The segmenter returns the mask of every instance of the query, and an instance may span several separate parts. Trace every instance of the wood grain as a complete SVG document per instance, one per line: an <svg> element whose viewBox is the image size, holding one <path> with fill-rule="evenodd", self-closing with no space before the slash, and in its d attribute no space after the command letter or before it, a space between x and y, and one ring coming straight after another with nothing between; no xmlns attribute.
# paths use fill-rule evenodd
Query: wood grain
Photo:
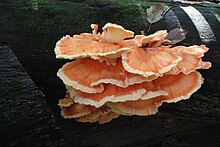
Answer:
<svg viewBox="0 0 220 147"><path fill-rule="evenodd" d="M47 106L45 98L43 94L36 86L30 78L13 53L8 47L0 47L0 78L1 76L0 85L1 85L0 90L0 140L1 146L53 146L62 145L63 141L61 133L60 128L56 125L54 117L51 111Z"/></svg>
<svg viewBox="0 0 220 147"><path fill-rule="evenodd" d="M203 8L199 10L209 23L215 33L217 42L205 43L210 49L203 59L212 62L212 68L206 71L201 71L205 81L201 89L197 92L188 100L173 104L164 104L159 108L159 112L155 115L147 117L138 117L134 116L130 117L121 116L109 123L104 125L84 123L78 123L73 120L65 120L60 115L60 110L57 105L58 99L63 97L65 93L64 85L60 79L55 76L57 71L67 60L56 60L53 49L57 40L67 33L71 35L90 31L84 26L88 26L92 23L103 23L111 21L122 25L138 33L147 28L143 24L143 20L138 18L139 13L136 11L130 11L129 7L111 6L99 8L88 8L87 14L93 16L90 21L81 20L82 14L78 15L80 19L73 17L77 20L65 20L65 18L71 18L73 13L80 11L79 3L60 1L58 10L51 8L45 9L46 6L38 11L32 11L29 9L23 9L17 5L13 5L0 2L0 8L2 13L0 13L0 31L0 44L8 45L13 51L27 71L30 76L43 92L46 97L46 105L44 98L37 93L39 96L32 98L33 95L31 91L35 91L34 86L24 79L28 74L18 76L20 72L24 73L23 68L18 67L16 57L7 56L2 49L0 57L1 62L0 75L4 76L4 82L7 79L12 80L15 86L11 89L11 85L1 81L7 88L1 88L1 98L6 97L3 101L4 107L8 108L9 120L5 119L0 130L1 137L4 144L17 145L22 145L26 142L32 144L38 142L40 146L44 143L49 146L54 146L53 141L59 146L60 138L64 137L66 143L70 146L188 146L220 146L220 49L219 51L220 44L219 35L220 37L219 23L209 10ZM172 8L172 13L168 13L163 20L153 25L150 31L152 33L160 29L166 29L170 30L180 25L189 32L187 37L180 45L203 44L194 25L187 15L178 6ZM173 18L173 12L179 20L179 22L169 21ZM52 129L57 125L61 128L61 132ZM56 123L51 116L51 109L56 119ZM19 83L24 85L24 89L20 89ZM8 19L6 22L3 21L6 15ZM45 129L41 125L48 125ZM17 77L23 77L18 81ZM51 118L53 121L48 124ZM72 7L69 10L67 6ZM131 6L132 10L136 8ZM137 30L132 29L137 28Z"/></svg>

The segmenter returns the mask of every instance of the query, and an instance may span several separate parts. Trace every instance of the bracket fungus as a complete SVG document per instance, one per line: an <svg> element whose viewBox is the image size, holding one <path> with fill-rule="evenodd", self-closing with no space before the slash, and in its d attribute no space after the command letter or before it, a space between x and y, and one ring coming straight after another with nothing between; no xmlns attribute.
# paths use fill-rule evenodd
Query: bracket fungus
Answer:
<svg viewBox="0 0 220 147"><path fill-rule="evenodd" d="M108 23L101 29L103 30L102 35L104 39L108 42L114 43L118 43L123 42L124 39L128 38L132 38L134 36L134 32L133 32L129 30L125 30L122 26L110 23Z"/></svg>
<svg viewBox="0 0 220 147"><path fill-rule="evenodd" d="M81 122L88 122L92 123L97 121L101 124L106 123L119 116L120 115L112 111L109 107L105 106L103 106L99 108L92 107L92 106L75 103L72 101L74 100L68 97L67 98L61 99L59 100L59 104L58 104L61 108L61 115L65 118L70 118L68 119L74 118L76 121Z"/></svg>
<svg viewBox="0 0 220 147"><path fill-rule="evenodd" d="M64 84L65 84L83 92L90 93L99 93L103 91L104 89L103 84L110 84L117 85L117 86L125 88L129 86L137 83L141 83L145 81L151 81L157 78L156 76L145 77L127 72L123 67L121 59L118 59L115 64L116 65L109 65L104 62L100 62L96 60L94 60L90 58L85 58L83 59L78 59L74 61L67 63L58 71L57 75L63 80Z"/></svg>
<svg viewBox="0 0 220 147"><path fill-rule="evenodd" d="M162 90L158 87L149 82L150 83L146 83L136 84L132 85L125 88L119 87L115 85L109 84L105 84L104 89L105 89L103 92L99 93L94 93L92 94L83 92L79 90L77 90L72 87L67 87L68 92L70 93L70 97L77 103L88 105L91 105L97 107L97 108L103 105L107 102L121 102L129 100L148 99L159 96L163 95L167 95L167 92Z"/></svg>
<svg viewBox="0 0 220 147"><path fill-rule="evenodd" d="M129 48L123 45L123 41L125 38L129 38L133 37L134 33L131 31L125 29L121 26L114 24L108 23L103 27L103 31L102 34L98 33L97 34L98 26L99 25L93 24L91 26L92 30L93 29L92 33L83 33L79 35L75 35L71 37L67 35L59 40L56 44L55 50L56 58L73 59L88 57L90 57L94 59L100 59L96 57L101 57L118 58L123 51L129 50Z"/></svg>
<svg viewBox="0 0 220 147"><path fill-rule="evenodd" d="M197 46L198 45L195 45L187 47L182 46L178 46L173 48L170 48L167 50L166 51L175 53L176 54L182 58L182 60L174 67L169 71L165 74L178 74L181 72L185 74L188 74L196 70L197 69L207 69L211 67L211 63L210 62L206 62L202 61L201 57L203 57L205 52L209 51L208 50L208 48L203 45Z"/></svg>
<svg viewBox="0 0 220 147"><path fill-rule="evenodd" d="M187 33L179 35L174 29L170 34L176 33L171 37L167 37L168 34L166 30L162 30L150 35L136 35L135 37L133 32L125 29L121 26L116 24L108 23L102 29L103 33L98 33L98 24L92 24L91 27L93 29L92 33L83 33L72 37L66 36L57 42L55 49L56 58L62 58L71 60L76 59L67 63L58 71L57 75L63 82L66 86L67 94L65 98L59 100L59 105L61 109L61 115L65 118L73 118L78 122L97 122L101 124L109 122L120 115L137 115L144 116L156 114L160 106L165 102L169 103L187 99L201 87L203 79L200 73L195 70L200 69L209 69L212 63L201 60L208 48L203 45L195 45L187 47L183 46L175 46L174 44L184 39ZM174 41L167 39L174 39Z"/></svg>

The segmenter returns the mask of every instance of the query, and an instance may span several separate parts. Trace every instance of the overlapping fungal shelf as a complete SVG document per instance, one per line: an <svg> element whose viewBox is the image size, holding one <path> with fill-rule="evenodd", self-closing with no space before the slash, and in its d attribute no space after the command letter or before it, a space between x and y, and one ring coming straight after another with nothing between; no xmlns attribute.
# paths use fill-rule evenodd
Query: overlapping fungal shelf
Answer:
<svg viewBox="0 0 220 147"><path fill-rule="evenodd" d="M153 34L147 36L143 35L136 35L135 37L133 32L125 29L121 26L116 24L108 23L102 29L102 33L97 32L98 28L97 24L91 24L92 33L84 33L71 37L67 35L57 42L55 49L56 57L60 59L69 59L70 61L60 68L57 75L63 82L66 86L67 94L64 98L59 100L59 105L61 109L61 115L65 118L73 118L79 122L97 122L101 124L109 122L120 115L132 115L147 116L157 113L159 107L165 102L169 103L187 99L200 88L203 81L201 74L195 70L200 69L207 69L211 67L211 62L202 61L203 54L209 50L203 45L195 45L187 47L183 46L179 46L163 45L163 43L171 41L165 38L168 34L166 30L160 30Z"/></svg>

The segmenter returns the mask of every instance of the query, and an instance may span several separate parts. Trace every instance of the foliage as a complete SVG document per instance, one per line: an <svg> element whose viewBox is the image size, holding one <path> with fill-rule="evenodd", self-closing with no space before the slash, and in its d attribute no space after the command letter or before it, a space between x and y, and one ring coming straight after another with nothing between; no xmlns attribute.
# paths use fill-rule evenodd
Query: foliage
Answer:
<svg viewBox="0 0 220 147"><path fill-rule="evenodd" d="M117 5L124 6L131 5L135 5L140 1L135 0L114 0Z"/></svg>
<svg viewBox="0 0 220 147"><path fill-rule="evenodd" d="M176 44L182 41L186 38L187 31L179 28L174 28L176 29L171 30L168 34L165 39L167 39L171 42L167 42L163 44L170 45Z"/></svg>
<svg viewBox="0 0 220 147"><path fill-rule="evenodd" d="M146 10L147 12L147 18L148 22L152 24L157 22L162 19L164 14L168 11L170 7L164 4L154 4L156 5L152 5L150 8Z"/></svg>
<svg viewBox="0 0 220 147"><path fill-rule="evenodd" d="M38 10L38 5L40 0L20 0L20 3L27 7L32 9L33 10Z"/></svg>

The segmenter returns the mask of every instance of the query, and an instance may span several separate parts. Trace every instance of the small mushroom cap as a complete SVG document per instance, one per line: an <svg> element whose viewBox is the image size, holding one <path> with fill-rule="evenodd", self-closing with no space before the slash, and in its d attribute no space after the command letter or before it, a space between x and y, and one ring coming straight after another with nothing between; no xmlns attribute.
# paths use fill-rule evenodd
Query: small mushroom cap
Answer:
<svg viewBox="0 0 220 147"><path fill-rule="evenodd" d="M97 34L98 28L98 24L91 24L91 28L93 29L92 33L95 34Z"/></svg>
<svg viewBox="0 0 220 147"><path fill-rule="evenodd" d="M174 102L178 102L178 101L187 99L200 88L202 83L203 83L203 80L201 76L198 72L193 72L187 75L183 74L182 73L174 76L175 75L167 75L156 80L154 82L155 85L168 92L168 96L161 96L145 100L128 101L124 102L120 102L116 103L108 102L106 105L111 108L113 112L123 115L136 115L145 116L149 115L154 114L158 111L158 107L162 105L162 102L167 102L169 103Z"/></svg>
<svg viewBox="0 0 220 147"><path fill-rule="evenodd" d="M61 107L61 115L65 118L77 118L91 113L90 107L92 106L89 106L83 105L76 103L72 103L70 106L66 107Z"/></svg>
<svg viewBox="0 0 220 147"><path fill-rule="evenodd" d="M67 98L60 99L59 102L58 106L63 107L68 107L72 105L74 103L72 98L66 97Z"/></svg>
<svg viewBox="0 0 220 147"><path fill-rule="evenodd" d="M108 109L110 108L103 106L105 107L97 108L93 108L97 110L87 115L79 117L80 118L75 118L76 121L81 122L85 122L83 123L87 122L91 123L98 122L99 124L103 124L109 122L113 119L118 117L120 115L116 113L111 111L111 109Z"/></svg>
<svg viewBox="0 0 220 147"><path fill-rule="evenodd" d="M79 35L74 35L74 37L71 37L68 35L64 37L56 43L55 51L56 57L56 58L73 59L89 57L106 56L104 57L116 58L120 57L122 52L130 49L128 48L123 47L121 44L114 44L102 41L102 36L99 34L95 34L95 35L87 33L84 33Z"/></svg>
<svg viewBox="0 0 220 147"><path fill-rule="evenodd" d="M74 119L76 120L74 121L86 123L88 122L91 123L94 123L98 121L100 115L102 114L101 111L98 111L98 112L94 114L90 114L82 116Z"/></svg>
<svg viewBox="0 0 220 147"><path fill-rule="evenodd" d="M109 111L104 111L102 115L99 116L98 123L100 124L104 124L109 122L113 119L119 117L120 115L114 112L109 109L107 110Z"/></svg>
<svg viewBox="0 0 220 147"><path fill-rule="evenodd" d="M103 83L108 83L116 85L124 88L137 83L141 83L145 81L151 81L157 78L157 76L151 76L147 78L142 77L142 76L130 73L126 71L123 67L121 59L116 60L116 65L109 65L104 62L99 62L99 61L88 58L83 58L85 59L78 59L74 61L65 64L62 68L58 70L57 76L61 78L65 84L83 92L90 93L99 93L103 91L104 90Z"/></svg>
<svg viewBox="0 0 220 147"><path fill-rule="evenodd" d="M72 98L67 97L63 99L60 99L59 101L59 105L61 109L61 115L65 118L75 118L82 122L94 122L98 121L100 115L104 114L104 112L109 112L109 108L105 106L98 108L93 107L91 106L75 103Z"/></svg>
<svg viewBox="0 0 220 147"><path fill-rule="evenodd" d="M133 48L133 49L123 53L122 56L122 62L124 67L128 72L141 75L145 77L156 75L156 76L160 76L169 71L174 67L178 64L177 63L181 61L182 59L181 57L171 52L167 52L166 49L166 48L170 48L167 46L159 46L161 47L153 48L138 48L140 47Z"/></svg>
<svg viewBox="0 0 220 147"><path fill-rule="evenodd" d="M140 99L148 99L159 96L163 95L167 95L167 92L160 89L161 88L155 87L151 82L147 82L145 83L137 84L129 86L125 88L123 88L110 84L105 84L104 87L104 91L100 93L94 94L90 94L86 93L76 90L71 87L67 87L68 92L70 93L70 97L73 98L76 103L84 104L87 105L91 105L97 107L97 108L103 105L107 102L122 102L132 100L132 101Z"/></svg>
<svg viewBox="0 0 220 147"><path fill-rule="evenodd" d="M142 35L134 35L136 36L132 39L129 40L132 41L135 43L136 47L137 46L141 47L142 45L142 40L146 37L148 36ZM131 43L131 45L132 45L132 44Z"/></svg>
<svg viewBox="0 0 220 147"><path fill-rule="evenodd" d="M88 114L74 119L79 122L84 122L85 123L86 122L93 123L98 121L100 115L102 115L102 111L105 109L108 109L106 107L102 107L98 108L92 107L90 105L90 110L92 111Z"/></svg>
<svg viewBox="0 0 220 147"><path fill-rule="evenodd" d="M134 32L124 29L122 26L116 24L108 23L102 28L103 30L103 31L102 35L104 39L108 42L115 43L120 43L126 38L132 38L134 36Z"/></svg>
<svg viewBox="0 0 220 147"><path fill-rule="evenodd" d="M196 70L197 69L207 69L211 67L211 63L210 62L206 62L202 61L201 57L203 57L205 52L209 51L208 50L208 48L207 48L203 45L199 46L196 45L188 47L180 46L179 46L172 48L167 49L167 51L176 53L178 55L183 59L174 67L168 72L165 74L178 74L181 72L185 73L183 74L188 74Z"/></svg>
<svg viewBox="0 0 220 147"><path fill-rule="evenodd" d="M59 101L59 105L61 108L61 115L65 118L74 118L76 121L81 122L88 122L93 123L98 121L99 124L103 124L109 122L113 119L118 117L120 115L113 112L112 113L111 109L105 106L98 108L93 107L91 106L75 103L72 101L74 100L68 97L67 98L61 99ZM67 103L68 105L68 106L66 105Z"/></svg>
<svg viewBox="0 0 220 147"><path fill-rule="evenodd" d="M153 47L151 48L156 47L160 47L158 46L162 45L162 43L167 41L165 38L167 35L168 34L166 30L161 30L159 31L158 31L153 34L143 37L141 41L141 44L144 45L148 44L148 47Z"/></svg>

